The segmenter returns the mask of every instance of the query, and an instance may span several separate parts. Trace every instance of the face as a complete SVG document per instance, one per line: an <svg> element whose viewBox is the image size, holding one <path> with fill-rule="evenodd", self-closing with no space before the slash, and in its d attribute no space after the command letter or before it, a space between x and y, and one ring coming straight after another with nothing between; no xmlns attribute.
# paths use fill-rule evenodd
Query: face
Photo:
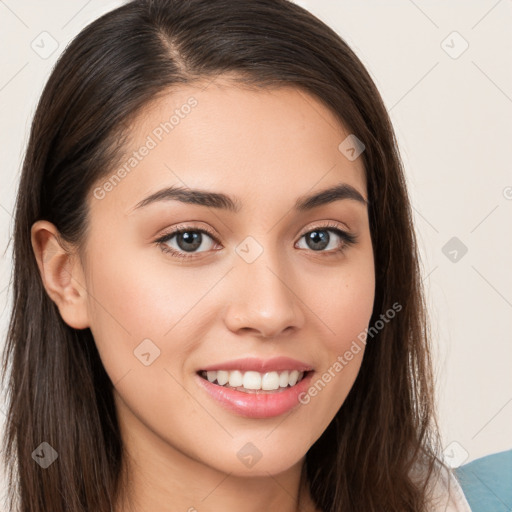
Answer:
<svg viewBox="0 0 512 512"><path fill-rule="evenodd" d="M364 345L353 351L354 342L370 321L374 298L374 265L367 210L367 192L362 158L350 159L337 147L350 134L318 100L294 88L251 90L218 80L207 87L187 87L158 98L134 123L125 158L113 172L96 184L90 195L90 226L84 263L87 319L106 370L114 384L116 404L124 437L140 449L157 448L163 460L186 460L236 475L274 475L299 463L339 410L354 382L364 354ZM308 201L309 197L336 186L338 193Z"/></svg>

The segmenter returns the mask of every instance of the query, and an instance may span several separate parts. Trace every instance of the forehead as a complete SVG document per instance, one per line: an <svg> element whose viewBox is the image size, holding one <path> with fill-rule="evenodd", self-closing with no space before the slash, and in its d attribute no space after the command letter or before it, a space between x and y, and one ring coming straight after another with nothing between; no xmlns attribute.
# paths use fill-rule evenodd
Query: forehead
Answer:
<svg viewBox="0 0 512 512"><path fill-rule="evenodd" d="M184 187L219 190L253 203L280 200L286 202L314 189L320 189L342 182L355 186L366 197L365 174L362 158L349 160L338 146L351 134L320 100L300 89L290 86L275 88L251 88L227 81L217 80L178 88L159 95L141 111L131 124L128 132L129 138L121 161L100 184L117 174L123 175L109 189L107 202L119 204L126 212L145 195L165 186L178 185Z"/></svg>

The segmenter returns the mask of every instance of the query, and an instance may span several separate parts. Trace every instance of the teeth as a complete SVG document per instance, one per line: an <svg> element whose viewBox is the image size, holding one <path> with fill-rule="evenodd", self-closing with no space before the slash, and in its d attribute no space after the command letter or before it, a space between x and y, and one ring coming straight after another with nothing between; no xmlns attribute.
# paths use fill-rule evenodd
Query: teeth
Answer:
<svg viewBox="0 0 512 512"><path fill-rule="evenodd" d="M238 370L230 371L218 370L220 371L212 371L202 372L203 377L212 383L216 382L218 385L235 388L242 387L248 390L263 390L270 391L293 386L303 378L304 373L297 370L276 372L276 371L261 373L254 371L250 371L242 372Z"/></svg>
<svg viewBox="0 0 512 512"><path fill-rule="evenodd" d="M262 377L260 373L253 371L246 371L243 376L243 382L242 386L247 389L252 389L256 390L261 388ZM230 383L231 386L231 380Z"/></svg>
<svg viewBox="0 0 512 512"><path fill-rule="evenodd" d="M277 390L280 386L280 378L278 372L269 372L264 374L261 380L261 389L266 390Z"/></svg>
<svg viewBox="0 0 512 512"><path fill-rule="evenodd" d="M291 386L295 385L297 381L299 376L299 372L296 370L294 370L290 372L289 377L289 382L290 386Z"/></svg>
<svg viewBox="0 0 512 512"><path fill-rule="evenodd" d="M288 371L284 371L279 374L279 386L282 387L287 387L289 383L289 378L288 380L289 374L289 372Z"/></svg>
<svg viewBox="0 0 512 512"><path fill-rule="evenodd" d="M225 385L229 380L229 372L225 371L221 371L215 372L215 371L211 373L213 373L217 375L216 378L219 385Z"/></svg>
<svg viewBox="0 0 512 512"><path fill-rule="evenodd" d="M243 376L241 372L236 370L234 371L228 372L229 378L229 386L232 387L238 387L243 385Z"/></svg>

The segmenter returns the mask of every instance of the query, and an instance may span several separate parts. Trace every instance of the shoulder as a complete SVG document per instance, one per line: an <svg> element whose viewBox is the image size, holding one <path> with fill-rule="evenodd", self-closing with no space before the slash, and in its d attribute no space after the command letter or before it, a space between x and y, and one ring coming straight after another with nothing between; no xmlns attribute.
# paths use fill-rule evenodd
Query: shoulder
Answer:
<svg viewBox="0 0 512 512"><path fill-rule="evenodd" d="M471 509L454 471L438 461L428 483L427 490L430 507L431 512L471 512ZM424 468L417 465L411 473L411 475L418 484L423 484L426 477L426 472Z"/></svg>
<svg viewBox="0 0 512 512"><path fill-rule="evenodd" d="M446 467L442 467L439 472L439 476L434 477L433 485L432 512L471 512L469 504L459 483L453 470Z"/></svg>
<svg viewBox="0 0 512 512"><path fill-rule="evenodd" d="M508 510L512 511L512 487L510 484L512 472L512 450L504 450L506 451L488 454L459 467L454 470L457 478L473 510L484 511L501 511Z"/></svg>

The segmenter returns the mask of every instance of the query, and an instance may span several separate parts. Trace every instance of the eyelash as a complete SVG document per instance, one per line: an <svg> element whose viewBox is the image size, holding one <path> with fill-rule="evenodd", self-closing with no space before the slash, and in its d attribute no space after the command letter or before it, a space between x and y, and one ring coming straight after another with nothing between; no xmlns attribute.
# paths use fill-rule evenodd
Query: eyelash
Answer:
<svg viewBox="0 0 512 512"><path fill-rule="evenodd" d="M193 259L197 253L192 253L188 254L177 251L169 247L169 246L165 244L175 236L187 232L197 232L206 234L212 238L215 243L219 243L215 235L209 231L203 228L197 228L193 226L185 227L178 226L178 227L166 234L154 241L160 247L163 252L169 253L174 257L185 259ZM357 243L357 236L342 230L337 225L331 224L317 226L301 234L300 238L314 231L331 231L338 235L341 238L342 242L341 246L333 251L311 251L320 253L325 252L330 255L342 253L349 247Z"/></svg>

